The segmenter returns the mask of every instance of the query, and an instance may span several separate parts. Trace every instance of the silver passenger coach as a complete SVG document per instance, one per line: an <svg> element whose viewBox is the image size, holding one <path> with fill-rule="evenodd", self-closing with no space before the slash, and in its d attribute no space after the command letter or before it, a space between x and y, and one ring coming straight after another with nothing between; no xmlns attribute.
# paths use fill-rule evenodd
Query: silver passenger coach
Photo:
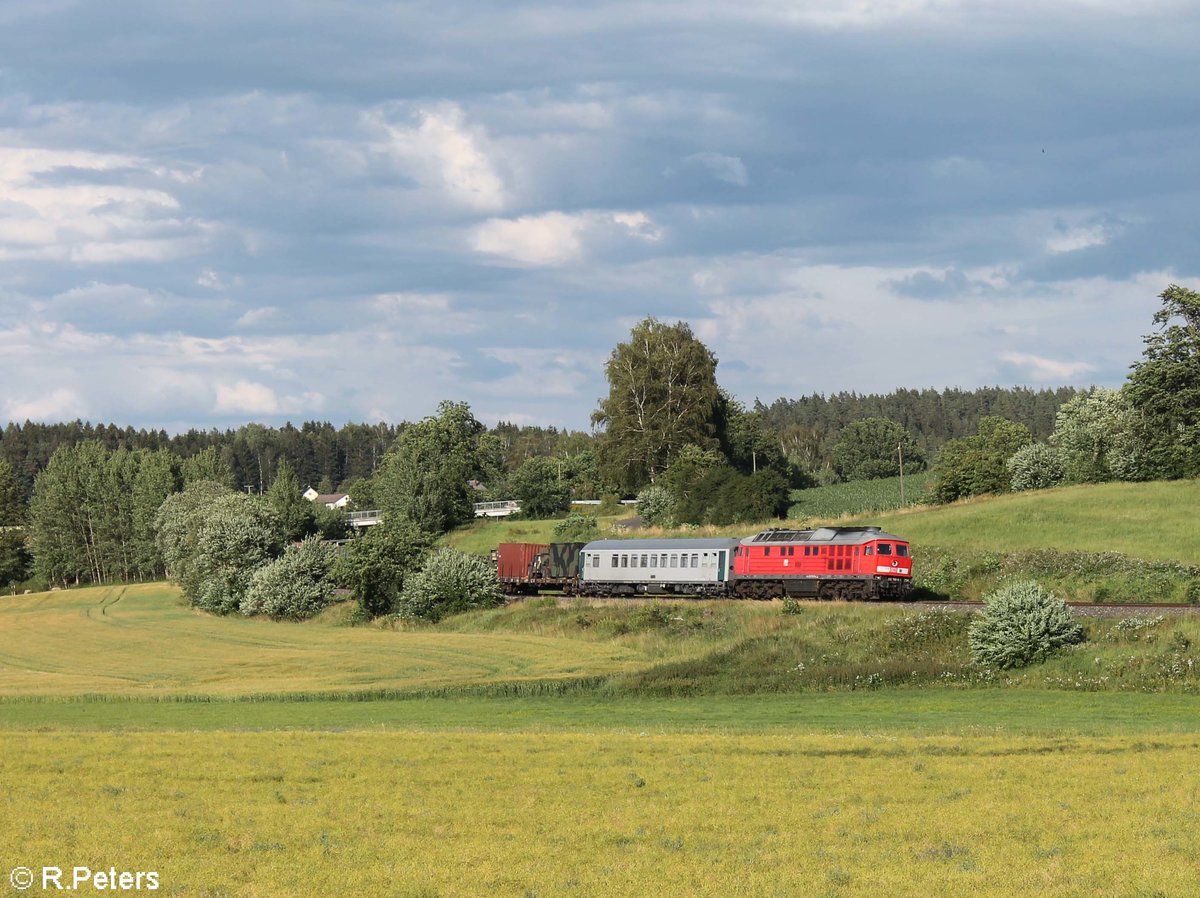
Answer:
<svg viewBox="0 0 1200 898"><path fill-rule="evenodd" d="M586 595L680 594L723 595L732 570L732 560L740 539L656 539L600 540L588 543L581 551L580 574L580 591Z"/></svg>

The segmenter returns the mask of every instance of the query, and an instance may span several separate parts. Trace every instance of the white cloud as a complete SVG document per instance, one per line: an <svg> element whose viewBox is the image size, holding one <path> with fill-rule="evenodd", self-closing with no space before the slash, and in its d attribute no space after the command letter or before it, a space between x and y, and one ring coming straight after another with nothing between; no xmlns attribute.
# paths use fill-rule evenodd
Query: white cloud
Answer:
<svg viewBox="0 0 1200 898"><path fill-rule="evenodd" d="M168 259L195 252L203 245L204 224L182 220L179 203L170 193L154 188L125 184L128 170L153 169L150 161L129 155L8 146L0 148L0 259L8 261L23 259L110 263L114 262ZM89 177L63 182L58 173L73 170L87 173Z"/></svg>
<svg viewBox="0 0 1200 898"><path fill-rule="evenodd" d="M1094 246L1105 245L1112 238L1109 229L1103 225L1093 225L1095 226L1066 229L1046 239L1045 244L1046 250L1054 254L1067 253Z"/></svg>
<svg viewBox="0 0 1200 898"><path fill-rule="evenodd" d="M5 404L5 415L9 421L21 422L26 420L46 422L64 421L87 417L86 403L74 390L66 388L57 388L44 395L10 401Z"/></svg>
<svg viewBox="0 0 1200 898"><path fill-rule="evenodd" d="M663 231L643 212L610 212L588 211L572 214L553 211L537 215L525 216L514 219L490 219L474 229L471 235L471 246L478 252L504 258L522 265L539 266L558 266L583 258L586 241L602 242L606 237L629 238L652 243L662 239Z"/></svg>
<svg viewBox="0 0 1200 898"><path fill-rule="evenodd" d="M1087 362L1072 362L1045 358L1027 353L1008 351L1000 353L999 358L1003 361L1026 370L1033 381L1044 382L1077 383L1081 377L1095 370L1096 366Z"/></svg>
<svg viewBox="0 0 1200 898"><path fill-rule="evenodd" d="M323 408L325 400L320 392L307 392L297 395L280 398L272 388L264 384L247 380L239 380L234 382L217 384L215 388L215 400L212 411L217 414L230 415L244 414L269 416L286 413L293 414L314 415Z"/></svg>
<svg viewBox="0 0 1200 898"><path fill-rule="evenodd" d="M437 189L459 204L483 211L494 211L503 207L506 199L505 187L488 153L488 139L482 129L468 127L462 109L454 103L445 103L432 108L418 110L415 115L416 123L410 127L388 123L381 111L368 115L368 121L383 128L389 138L381 148L395 159L400 168L424 186Z"/></svg>

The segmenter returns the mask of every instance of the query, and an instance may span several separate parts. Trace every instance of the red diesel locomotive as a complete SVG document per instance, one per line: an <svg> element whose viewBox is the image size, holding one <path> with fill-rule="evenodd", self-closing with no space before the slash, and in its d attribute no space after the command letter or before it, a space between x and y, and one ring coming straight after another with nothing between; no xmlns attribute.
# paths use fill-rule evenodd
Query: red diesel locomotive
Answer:
<svg viewBox="0 0 1200 898"><path fill-rule="evenodd" d="M763 599L786 596L822 599L866 600L903 598L911 588L912 572L909 542L875 527L841 527L810 530L769 529L742 540L735 551L728 588L730 593L739 597Z"/></svg>

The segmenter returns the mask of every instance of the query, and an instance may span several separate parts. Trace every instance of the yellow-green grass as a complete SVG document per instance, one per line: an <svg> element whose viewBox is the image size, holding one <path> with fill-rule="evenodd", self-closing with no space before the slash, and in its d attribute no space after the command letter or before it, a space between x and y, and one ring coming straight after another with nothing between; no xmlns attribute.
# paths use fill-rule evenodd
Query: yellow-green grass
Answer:
<svg viewBox="0 0 1200 898"><path fill-rule="evenodd" d="M1193 895L1200 891L1200 834L1195 760L1200 742L1194 735L1132 740L1102 738L768 735L376 732L130 733L7 733L0 766L0 873L21 866L156 871L161 895L170 896L538 896L994 896Z"/></svg>
<svg viewBox="0 0 1200 898"><path fill-rule="evenodd" d="M117 587L84 589L0 598L0 696L101 694L124 695L231 695L420 688L573 677L615 672L645 663L643 654L622 644L571 641L536 635L422 632L398 633L381 629L335 627L320 623L288 624L205 615L183 605L176 589L160 583Z"/></svg>
<svg viewBox="0 0 1200 898"><path fill-rule="evenodd" d="M902 535L914 543L964 549L1008 552L1035 549L1090 552L1116 552L1136 558L1200 564L1200 528L1196 524L1196 511L1200 506L1200 480L1170 482L1097 484L980 498L948 506L871 516L870 521Z"/></svg>
<svg viewBox="0 0 1200 898"><path fill-rule="evenodd" d="M1200 527L1195 526L1195 509L1200 507L1200 480L1083 485L999 496L981 497L945 506L921 507L903 511L804 521L772 521L685 530L650 528L618 534L636 538L650 536L744 536L768 527L858 523L882 526L918 544L975 550L1010 552L1045 548L1084 552L1116 552L1136 558L1200 564ZM467 551L486 553L501 542L550 542L555 521L478 522L451 535L449 542Z"/></svg>

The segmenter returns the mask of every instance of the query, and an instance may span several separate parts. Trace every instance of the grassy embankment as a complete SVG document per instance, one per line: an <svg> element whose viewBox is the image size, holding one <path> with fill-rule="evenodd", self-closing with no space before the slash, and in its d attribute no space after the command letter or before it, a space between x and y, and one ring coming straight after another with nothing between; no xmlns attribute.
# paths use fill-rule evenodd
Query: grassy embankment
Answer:
<svg viewBox="0 0 1200 898"><path fill-rule="evenodd" d="M916 506L898 511L898 479L813 489L805 517L787 522L788 526L875 524L910 539L915 549L915 583L929 597L978 599L1005 581L1034 578L1073 601L1200 603L1200 529L1194 526L1194 509L1200 505L1200 481L1088 485L975 499L946 506ZM451 535L451 542L467 551L487 552L500 542L549 541L554 522L478 522ZM650 528L608 536L743 536L784 522L770 521L752 524L669 530ZM863 512L864 507L893 509Z"/></svg>

